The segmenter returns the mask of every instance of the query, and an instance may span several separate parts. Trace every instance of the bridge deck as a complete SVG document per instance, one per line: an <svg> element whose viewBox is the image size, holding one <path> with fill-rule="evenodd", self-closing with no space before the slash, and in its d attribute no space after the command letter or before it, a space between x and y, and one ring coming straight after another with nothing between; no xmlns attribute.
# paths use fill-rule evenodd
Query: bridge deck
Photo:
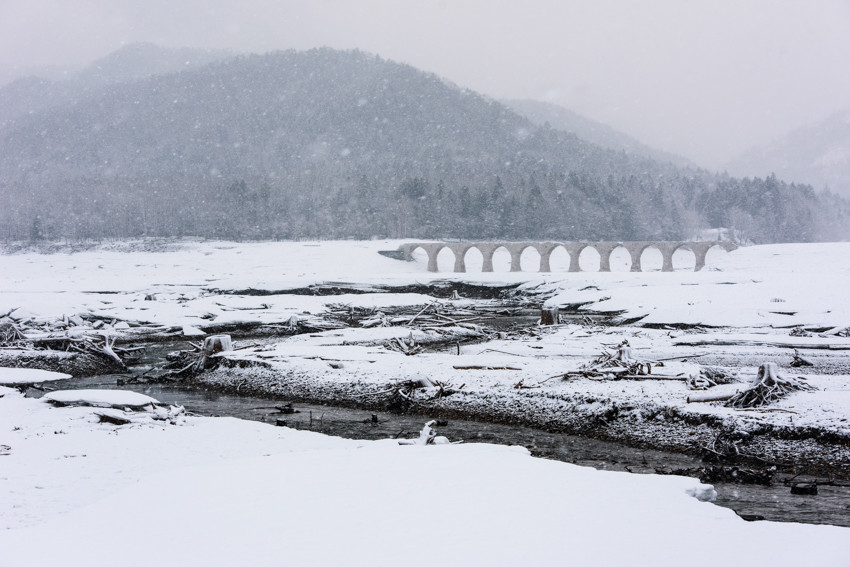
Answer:
<svg viewBox="0 0 850 567"><path fill-rule="evenodd" d="M706 255L712 247L717 246L727 251L733 250L738 247L734 243L723 241L707 241L699 242L677 241L585 242L580 241L562 242L427 242L402 244L396 251L386 251L381 254L400 259L412 260L414 251L420 248L428 254L428 271L438 272L438 254L447 247L454 254L454 272L466 272L465 256L468 251L474 248L480 252L483 258L482 272L493 272L493 255L500 248L505 248L511 256L511 271L521 271L520 257L527 248L534 248L540 254L540 272L551 272L550 263L552 253L560 247L566 251L570 258L569 271L574 272L581 271L578 259L582 251L587 248L592 248L597 251L600 257L600 272L609 272L611 255L615 249L622 247L629 253L631 260L631 272L642 272L641 259L643 252L652 247L660 251L663 259L662 272L673 272L673 254L680 249L689 249L695 255L695 265L694 272L704 268Z"/></svg>

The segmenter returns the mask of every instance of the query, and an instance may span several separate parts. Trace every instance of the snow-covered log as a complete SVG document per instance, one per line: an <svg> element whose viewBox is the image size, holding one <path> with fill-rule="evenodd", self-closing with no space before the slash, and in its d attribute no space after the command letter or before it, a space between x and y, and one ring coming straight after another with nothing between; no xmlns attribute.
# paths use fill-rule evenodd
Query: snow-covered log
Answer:
<svg viewBox="0 0 850 567"><path fill-rule="evenodd" d="M67 406L71 405L82 406L125 408L138 408L153 407L160 404L156 399L137 392L118 390L82 389L78 390L63 390L51 392L43 396L43 400L58 406Z"/></svg>
<svg viewBox="0 0 850 567"><path fill-rule="evenodd" d="M738 392L725 393L704 391L706 392L696 392L688 395L687 400L688 403L708 402L717 401L726 401L733 397Z"/></svg>

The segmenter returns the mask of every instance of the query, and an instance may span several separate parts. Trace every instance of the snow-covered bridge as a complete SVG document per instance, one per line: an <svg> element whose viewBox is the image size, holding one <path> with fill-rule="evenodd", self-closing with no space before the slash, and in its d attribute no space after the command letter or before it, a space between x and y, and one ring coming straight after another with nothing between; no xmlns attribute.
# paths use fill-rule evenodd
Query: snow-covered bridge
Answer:
<svg viewBox="0 0 850 567"><path fill-rule="evenodd" d="M585 249L594 249L599 254L599 272L611 272L611 257L615 250L622 248L627 252L631 261L631 271L636 272L642 271L641 257L648 250L654 249L661 253L662 261L661 271L673 272L673 256L678 250L689 250L694 256L694 271L698 271L704 267L708 251L715 246L730 252L738 247L731 242L719 241L690 242L686 241L580 242L421 242L402 244L397 250L380 252L386 256L409 261L413 259L414 252L421 248L428 256L428 271L438 272L438 255L447 248L454 256L454 272L466 272L466 255L471 250L477 250L482 255L482 272L493 272L493 257L499 249L505 249L510 255L510 271L521 271L521 257L526 250L533 249L540 255L539 272L551 272L550 261L556 251L563 249L569 257L569 271L575 272L581 271L579 257Z"/></svg>

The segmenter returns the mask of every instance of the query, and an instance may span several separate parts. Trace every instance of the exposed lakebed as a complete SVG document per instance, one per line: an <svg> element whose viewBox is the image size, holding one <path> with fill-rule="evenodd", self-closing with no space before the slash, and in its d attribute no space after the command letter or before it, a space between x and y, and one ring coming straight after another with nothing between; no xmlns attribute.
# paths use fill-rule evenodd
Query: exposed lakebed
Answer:
<svg viewBox="0 0 850 567"><path fill-rule="evenodd" d="M366 404L345 403L347 407L309 403L316 400L333 401L333 395L322 398L274 396L247 396L234 393L245 383L244 391L263 392L263 385L249 383L259 370L248 365L239 369L241 373L236 382L216 386L212 384L126 384L119 387L144 393L168 403L179 403L197 414L232 416L352 438L372 439L413 436L430 417L447 418L446 408L408 407L404 413L390 413ZM497 415L499 391L495 393L496 404L491 401L474 414L477 420L450 419L438 430L452 441L505 443L528 447L535 455L603 469L644 473L685 471L692 474L707 465L691 453L640 448L654 443L625 443L548 431L544 428L504 424L506 415ZM785 482L793 477L776 473L772 487L712 481L719 493L718 503L747 516L760 516L770 520L850 525L850 488L829 483L827 478L792 478L796 481L820 481L817 495L792 495ZM268 299L241 305L234 296L270 298L282 294L324 296L330 303L337 294L352 295L374 293L375 285L361 290L330 284L290 291L219 291L203 298L209 302L227 303L229 312L240 314L229 322L215 322L201 327L206 332L229 332L249 343L286 341L292 335L316 336L324 344L330 332L321 324L334 323L333 317L280 319L273 323L261 322L262 316L270 310ZM463 342L467 345L477 345L476 351L497 353L513 345L510 331L527 329L538 333L534 340L546 339L547 330L534 329L539 309L526 305L496 305L482 319L480 311L471 315L483 320L501 344L493 344L493 334ZM162 343L146 344L147 352L132 371L141 375L149 366L163 363L166 351L187 346L185 342L169 343L180 327L165 330ZM788 357L784 351L736 352L727 347L722 353L714 349L703 355L714 364L740 363L749 355L754 365L771 357ZM363 320L383 308L390 320L394 315L388 308L368 307L335 309L342 326L359 327ZM387 289L380 293L427 293L436 300L447 301L455 289L450 284ZM70 388L117 387L118 375L77 378L54 386ZM622 327L593 330L599 341L615 344L623 338L615 333L627 333L639 350L635 337L652 331ZM537 351L527 350L526 359L589 358L598 353L579 346L579 351L564 354L563 350L538 356ZM568 306L565 318L593 325L613 314L579 312L578 305ZM430 351L456 350L460 356L460 341L449 340L429 346ZM421 307L412 304L394 314L408 321L416 318ZM153 296L140 303L146 308L166 304L166 298ZM451 283L465 294L485 299L482 289L459 288L457 282ZM541 391L519 390L507 388L506 394L520 393L535 397ZM656 331L670 335L684 331L673 326ZM505 289L485 285L487 293L497 296ZM521 345L528 349L543 349L542 343L525 342ZM669 427L661 422L649 421L657 430ZM498 363L508 366L518 359L509 358ZM685 431L694 424L683 423L680 429ZM647 345L658 338L647 335ZM578 341L585 340L583 332L576 335ZM309 353L299 359L318 358ZM337 345L318 344L323 348L333 348ZM498 387L481 381L482 387ZM292 400L291 412L285 405ZM353 366L347 362L345 373ZM181 305L181 297L172 301ZM653 346L655 356L661 351ZM341 337L338 345L346 346ZM727 467L732 475L735 467Z"/></svg>

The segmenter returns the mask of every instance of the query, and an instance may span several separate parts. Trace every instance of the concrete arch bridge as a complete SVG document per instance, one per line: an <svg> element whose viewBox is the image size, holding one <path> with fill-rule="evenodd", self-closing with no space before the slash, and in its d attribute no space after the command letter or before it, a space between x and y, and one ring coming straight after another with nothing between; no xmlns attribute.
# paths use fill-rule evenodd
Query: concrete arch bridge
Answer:
<svg viewBox="0 0 850 567"><path fill-rule="evenodd" d="M482 272L493 272L493 257L498 249L503 248L511 255L510 271L515 272L521 271L521 257L524 251L530 248L535 249L540 257L540 272L551 272L550 260L556 249L563 248L569 256L569 272L580 272L579 256L586 248L593 248L600 256L599 272L611 272L611 254L618 248L626 249L631 259L631 272L642 272L641 257L646 250L654 248L660 251L663 259L661 271L673 272L673 256L676 251L682 249L690 250L695 258L694 272L704 268L707 252L715 246L730 252L738 247L734 243L723 241L689 242L685 241L582 242L427 242L402 244L397 250L380 252L386 256L411 261L415 250L421 249L428 255L428 271L438 272L438 256L442 250L448 249L454 254L454 272L466 272L465 256L470 250L477 249L483 257Z"/></svg>

